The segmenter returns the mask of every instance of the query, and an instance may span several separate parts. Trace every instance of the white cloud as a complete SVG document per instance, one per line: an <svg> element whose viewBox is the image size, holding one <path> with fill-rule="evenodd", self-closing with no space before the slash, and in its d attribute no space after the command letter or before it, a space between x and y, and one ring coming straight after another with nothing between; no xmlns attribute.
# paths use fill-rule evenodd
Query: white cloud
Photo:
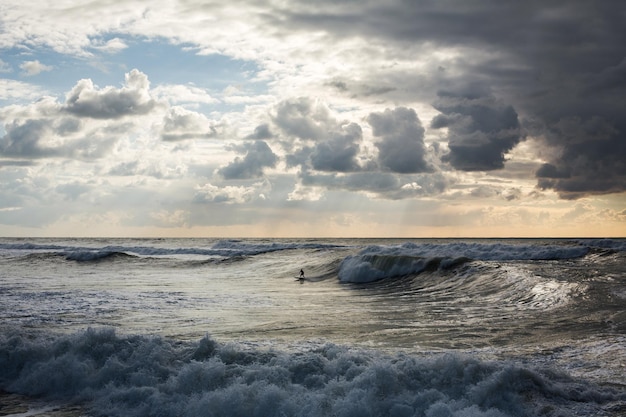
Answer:
<svg viewBox="0 0 626 417"><path fill-rule="evenodd" d="M227 95L222 98L223 102L230 105L239 105L262 104L269 104L275 100L275 96L271 95L263 94L252 94L248 95L239 94L235 95Z"/></svg>
<svg viewBox="0 0 626 417"><path fill-rule="evenodd" d="M178 104L182 103L191 104L212 104L219 103L219 100L211 96L207 90L191 85L159 85L152 90L153 94L160 99L164 99L173 104Z"/></svg>
<svg viewBox="0 0 626 417"><path fill-rule="evenodd" d="M163 227L187 227L189 223L189 212L184 210L176 210L172 211L166 210L161 210L150 213L150 217L155 220L157 225Z"/></svg>
<svg viewBox="0 0 626 417"><path fill-rule="evenodd" d="M95 49L105 52L109 54L114 54L128 48L127 43L121 39L116 37L105 42L101 44L95 43L92 47Z"/></svg>
<svg viewBox="0 0 626 417"><path fill-rule="evenodd" d="M80 80L72 90L66 96L65 108L68 113L100 119L115 119L129 115L139 115L149 113L157 104L150 94L149 89L150 84L146 75L138 70L134 69L125 75L125 85L121 88L107 87L100 89L89 79Z"/></svg>
<svg viewBox="0 0 626 417"><path fill-rule="evenodd" d="M111 153L122 138L128 138L143 128L139 119L119 121L127 115L145 115L157 108L157 103L149 94L149 83L144 73L134 70L126 75L126 84L121 88L108 87L100 90L88 79L79 81L71 92L67 94L65 103L59 103L54 97L44 97L30 105L6 107L0 110L4 123L5 134L0 139L0 156L15 158L69 158L92 159L102 158Z"/></svg>
<svg viewBox="0 0 626 417"><path fill-rule="evenodd" d="M257 183L247 187L245 186L229 186L219 187L209 183L205 184L206 185L196 187L196 191L193 200L196 203L213 203L236 204L242 204L258 198L265 199L265 197L262 191L264 187L264 183Z"/></svg>
<svg viewBox="0 0 626 417"><path fill-rule="evenodd" d="M26 61L21 64L20 68L25 76L32 76L40 74L40 73L53 70L53 66L43 64L37 60L32 61Z"/></svg>
<svg viewBox="0 0 626 417"><path fill-rule="evenodd" d="M215 123L209 120L202 114L196 112L190 111L178 106L170 108L163 121L163 126L161 134L161 139L169 141L174 141L197 138L210 138L217 137L219 133L218 128Z"/></svg>
<svg viewBox="0 0 626 417"><path fill-rule="evenodd" d="M12 71L11 65L0 59L0 73L7 73Z"/></svg>
<svg viewBox="0 0 626 417"><path fill-rule="evenodd" d="M0 78L0 100L10 100L14 102L25 101L23 100L33 101L50 94L39 86L38 86L20 81Z"/></svg>

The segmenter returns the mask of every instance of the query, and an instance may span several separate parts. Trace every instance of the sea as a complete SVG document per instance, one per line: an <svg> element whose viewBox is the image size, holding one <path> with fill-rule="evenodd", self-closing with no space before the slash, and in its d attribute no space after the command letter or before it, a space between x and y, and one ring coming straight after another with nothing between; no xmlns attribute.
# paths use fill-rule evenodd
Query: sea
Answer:
<svg viewBox="0 0 626 417"><path fill-rule="evenodd" d="M435 417L626 416L626 239L173 239L0 238L0 416L240 416Z"/></svg>

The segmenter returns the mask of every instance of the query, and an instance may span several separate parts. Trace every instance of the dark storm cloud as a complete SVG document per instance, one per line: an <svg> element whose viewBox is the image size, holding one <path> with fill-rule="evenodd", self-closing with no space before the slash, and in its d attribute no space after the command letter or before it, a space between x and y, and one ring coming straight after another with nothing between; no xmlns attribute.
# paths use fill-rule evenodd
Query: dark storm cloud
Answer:
<svg viewBox="0 0 626 417"><path fill-rule="evenodd" d="M240 146L233 147L234 150L240 153L246 153L243 158L238 157L229 164L218 171L225 179L248 179L262 177L264 168L274 167L278 161L278 157L264 141L257 140L251 143L245 143Z"/></svg>
<svg viewBox="0 0 626 417"><path fill-rule="evenodd" d="M539 187L557 190L564 198L626 191L626 175L624 164L626 157L626 120L623 115L626 104L626 60L624 50L626 43L626 8L621 0L610 0L595 2L585 0L504 2L499 1L461 2L451 0L410 2L403 0L390 0L386 2L350 3L300 1L298 5L279 11L272 17L274 26L294 31L322 31L336 40L366 36L373 50L381 44L380 52L410 59L423 48L460 51L460 55L444 64L442 77L431 76L431 81L439 84L439 91L449 84L468 85L478 82L491 86L494 99L506 104L504 108L489 110L497 120L518 113L522 129L529 123L542 129L531 132L555 150L537 174ZM471 109L458 109L459 118L453 118L448 107L435 125L452 127L448 160L454 167L464 170L485 170L501 167L504 161L502 155L519 141L514 122L497 133L476 129L471 133L460 127ZM348 79L337 79L328 83L339 91L358 96L356 85ZM601 139L584 127L599 119L613 134ZM580 126L575 132L562 130L562 125L576 119ZM384 79L386 72L370 74L368 80ZM413 94L424 95L417 89Z"/></svg>
<svg viewBox="0 0 626 417"><path fill-rule="evenodd" d="M88 79L80 80L70 92L66 98L65 111L83 117L89 117L97 119L116 119L126 116L147 114L155 107L156 103L149 95L149 82L146 75L137 70L133 70L126 75L126 85L122 88L118 89L111 87L99 89Z"/></svg>
<svg viewBox="0 0 626 417"><path fill-rule="evenodd" d="M380 139L376 144L379 151L378 160L380 166L393 172L402 173L410 173L429 172L433 170L426 160L426 149L424 145L424 130L414 110L402 107L398 107L392 110L388 109L381 113L371 113L367 119L373 130L373 135Z"/></svg>
<svg viewBox="0 0 626 417"><path fill-rule="evenodd" d="M589 194L606 194L626 191L626 121L623 116L613 115L614 109L596 100L597 107L590 109L579 108L575 116L564 115L546 124L541 134L545 144L554 149L547 163L537 169L538 186L542 189L555 189L562 198L571 199L579 198ZM626 99L617 99L611 102L626 109ZM626 88L621 89L626 98Z"/></svg>
<svg viewBox="0 0 626 417"><path fill-rule="evenodd" d="M557 143L561 153L550 162L543 165L537 170L538 184L541 189L556 189L562 198L571 199L579 198L588 194L602 194L626 191L626 125L616 127L605 120L595 118L584 122L579 119L562 120L548 134L550 144Z"/></svg>
<svg viewBox="0 0 626 417"><path fill-rule="evenodd" d="M450 162L454 168L466 171L489 170L504 168L504 154L512 149L521 139L520 125L516 111L510 106L501 104L491 97L487 97L464 94L460 95L443 91L434 107L442 113L435 117L431 123L432 128L448 128L448 146L451 152L442 158L445 162Z"/></svg>

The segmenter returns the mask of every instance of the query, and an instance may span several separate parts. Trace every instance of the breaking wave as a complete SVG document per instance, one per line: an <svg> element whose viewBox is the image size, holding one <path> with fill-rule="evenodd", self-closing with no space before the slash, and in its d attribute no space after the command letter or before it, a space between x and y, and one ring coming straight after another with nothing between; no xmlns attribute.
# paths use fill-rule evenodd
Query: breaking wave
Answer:
<svg viewBox="0 0 626 417"><path fill-rule="evenodd" d="M391 246L370 246L364 249L356 255L346 257L340 265L338 275L340 280L344 282L362 283L376 281L387 278L417 274L429 270L443 270L458 266L470 261L508 261L531 260L557 260L581 258L591 251L588 246L574 245L520 245L496 243L492 244L479 243L419 244L410 242L401 245Z"/></svg>
<svg viewBox="0 0 626 417"><path fill-rule="evenodd" d="M114 416L310 416L427 416L488 417L558 415L578 416L595 414L606 403L624 400L624 393L583 381L578 382L564 374L546 369L528 367L505 361L488 362L453 354L432 354L424 357L405 355L384 356L379 353L354 350L331 344L291 352L261 350L238 345L221 345L208 336L196 343L187 343L155 337L117 335L112 329L90 330L66 336L3 334L0 339L0 389L50 400L82 403L95 414Z"/></svg>
<svg viewBox="0 0 626 417"><path fill-rule="evenodd" d="M105 260L110 259L121 259L136 258L136 256L131 255L124 252L104 250L105 251L74 251L63 254L66 260L81 262L93 262Z"/></svg>

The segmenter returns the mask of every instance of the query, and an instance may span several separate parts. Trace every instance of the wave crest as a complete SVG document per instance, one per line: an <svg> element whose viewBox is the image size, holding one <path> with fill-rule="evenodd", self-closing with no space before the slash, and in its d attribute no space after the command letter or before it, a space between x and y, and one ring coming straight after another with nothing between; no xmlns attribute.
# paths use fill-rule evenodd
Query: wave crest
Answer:
<svg viewBox="0 0 626 417"><path fill-rule="evenodd" d="M64 254L66 260L81 262L94 262L101 261L109 259L119 259L136 258L136 256L131 255L124 252L112 251L105 250L103 251L78 251L68 252Z"/></svg>
<svg viewBox="0 0 626 417"><path fill-rule="evenodd" d="M346 257L341 264L338 273L341 282L364 283L376 281L383 279L418 274L425 271L443 270L452 268L470 261L502 261L575 259L587 255L591 249L587 246L575 245L541 245L490 243L476 243L458 242L445 244L417 243L410 242L399 245L374 245L364 248L359 254Z"/></svg>
<svg viewBox="0 0 626 417"><path fill-rule="evenodd" d="M402 255L386 255L366 254L346 257L340 265L338 275L341 282L361 283L365 283L377 281L383 279L411 275L420 273L424 271L432 271L440 269L449 269L470 260L464 257L450 258L435 257L430 258Z"/></svg>
<svg viewBox="0 0 626 417"><path fill-rule="evenodd" d="M377 254L434 258L456 258L463 257L475 260L490 261L537 260L549 260L570 259L583 257L589 252L590 248L584 245L554 245L487 243L475 243L459 242L444 244L421 244L409 242L395 246L369 246L362 251L361 255Z"/></svg>

